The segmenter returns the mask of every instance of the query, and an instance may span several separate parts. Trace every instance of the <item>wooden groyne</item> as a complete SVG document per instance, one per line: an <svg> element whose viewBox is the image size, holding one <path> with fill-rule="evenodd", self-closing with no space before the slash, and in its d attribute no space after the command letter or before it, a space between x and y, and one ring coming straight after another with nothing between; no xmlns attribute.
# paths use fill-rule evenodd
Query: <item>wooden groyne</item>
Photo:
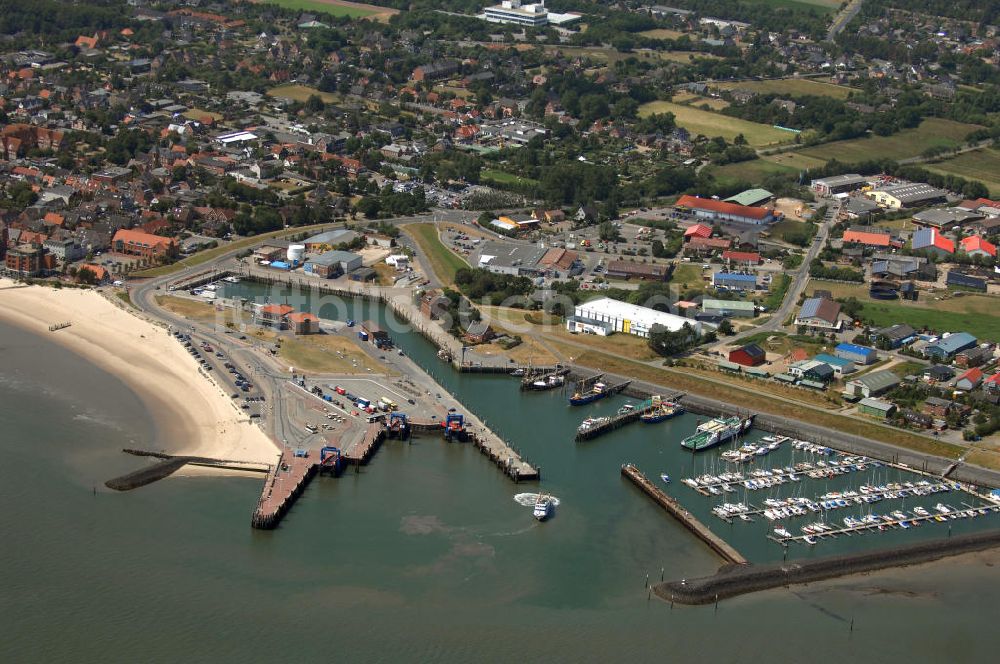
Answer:
<svg viewBox="0 0 1000 664"><path fill-rule="evenodd" d="M274 529L317 472L317 459L295 456L286 449L266 477L259 500L253 514L251 524L254 529Z"/></svg>
<svg viewBox="0 0 1000 664"><path fill-rule="evenodd" d="M654 586L654 592L662 599L693 605L709 603L736 596L796 584L810 583L848 575L929 562L946 557L985 550L1000 546L1000 529L987 532L946 538L892 548L841 556L830 556L802 562L791 562L757 565L724 566L714 576L669 581Z"/></svg>
<svg viewBox="0 0 1000 664"><path fill-rule="evenodd" d="M621 469L622 475L626 477L700 539L728 563L739 565L746 565L748 561L734 548L714 533L676 501L650 482L637 467L631 464L624 464Z"/></svg>
<svg viewBox="0 0 1000 664"><path fill-rule="evenodd" d="M144 486L169 476L186 465L188 461L185 457L175 457L141 469L116 478L111 479L105 482L105 486L116 491L127 491Z"/></svg>

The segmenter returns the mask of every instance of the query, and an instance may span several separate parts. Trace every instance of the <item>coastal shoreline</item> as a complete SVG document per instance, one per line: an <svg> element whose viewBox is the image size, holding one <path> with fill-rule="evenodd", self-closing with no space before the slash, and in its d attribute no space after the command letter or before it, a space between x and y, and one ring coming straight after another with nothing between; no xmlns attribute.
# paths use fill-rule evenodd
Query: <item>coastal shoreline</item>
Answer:
<svg viewBox="0 0 1000 664"><path fill-rule="evenodd" d="M264 432L242 415L214 381L202 373L181 346L167 331L116 306L97 292L89 289L54 289L41 286L13 287L13 281L0 278L0 319L28 332L52 340L119 379L131 388L145 405L154 424L155 438L149 446L174 454L272 463L277 459L278 447ZM199 468L197 475L226 472ZM49 332L49 326L70 323L68 327Z"/></svg>

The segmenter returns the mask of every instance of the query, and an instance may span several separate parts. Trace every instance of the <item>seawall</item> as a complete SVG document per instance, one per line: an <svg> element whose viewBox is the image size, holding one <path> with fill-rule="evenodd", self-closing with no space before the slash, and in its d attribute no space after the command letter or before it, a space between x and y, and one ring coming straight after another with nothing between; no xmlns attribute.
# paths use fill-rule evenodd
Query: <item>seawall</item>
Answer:
<svg viewBox="0 0 1000 664"><path fill-rule="evenodd" d="M951 556L990 549L1000 545L1000 529L983 533L972 534L843 556L831 556L803 562L778 563L765 565L729 565L722 567L714 576L670 581L654 585L653 590L661 598L668 601L694 605L711 603L719 600L789 585L815 582L843 576L895 567L925 563Z"/></svg>

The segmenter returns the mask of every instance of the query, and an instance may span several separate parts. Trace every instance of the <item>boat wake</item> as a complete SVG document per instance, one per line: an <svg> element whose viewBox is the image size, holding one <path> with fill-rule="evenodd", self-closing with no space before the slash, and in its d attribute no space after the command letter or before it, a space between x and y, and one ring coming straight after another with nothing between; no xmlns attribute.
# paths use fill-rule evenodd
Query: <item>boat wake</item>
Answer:
<svg viewBox="0 0 1000 664"><path fill-rule="evenodd" d="M514 496L514 501L523 506L530 507L534 506L538 498L538 493L521 493ZM560 502L558 498L549 494L544 494L550 498L552 506L559 506Z"/></svg>

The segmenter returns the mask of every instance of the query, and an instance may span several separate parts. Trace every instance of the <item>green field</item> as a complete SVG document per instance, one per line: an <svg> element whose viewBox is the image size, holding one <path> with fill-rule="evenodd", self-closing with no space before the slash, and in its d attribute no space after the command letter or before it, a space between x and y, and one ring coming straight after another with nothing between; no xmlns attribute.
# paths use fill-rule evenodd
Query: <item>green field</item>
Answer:
<svg viewBox="0 0 1000 664"><path fill-rule="evenodd" d="M774 94L794 96L826 96L838 99L846 99L852 90L847 87L810 79L779 79L777 80L749 81L745 82L723 82L714 85L722 89L736 89L752 91L761 94Z"/></svg>
<svg viewBox="0 0 1000 664"><path fill-rule="evenodd" d="M731 140L742 133L750 145L757 147L792 141L794 134L765 125L744 120L667 101L654 101L640 106L639 115L643 117L659 113L673 113L679 126L686 128L694 135L699 134L710 137L721 136L727 140Z"/></svg>
<svg viewBox="0 0 1000 664"><path fill-rule="evenodd" d="M485 169L481 171L480 177L484 180L490 180L499 184L514 184L532 186L538 185L538 181L534 179L521 177L507 172L495 169Z"/></svg>
<svg viewBox="0 0 1000 664"><path fill-rule="evenodd" d="M738 183L748 183L756 186L767 176L776 174L796 176L798 172L797 168L774 162L768 159L756 159L747 161L711 167L709 172L722 185L734 185Z"/></svg>
<svg viewBox="0 0 1000 664"><path fill-rule="evenodd" d="M469 267L468 263L457 254L450 250L440 241L436 226L430 223L417 223L403 226L400 228L414 239L428 260L433 271L444 285L453 285L456 272L460 269Z"/></svg>
<svg viewBox="0 0 1000 664"><path fill-rule="evenodd" d="M349 3L339 4L332 4L318 0L262 0L264 4L274 4L283 8L324 13L339 17L343 16L355 18L366 17L378 13L377 9Z"/></svg>
<svg viewBox="0 0 1000 664"><path fill-rule="evenodd" d="M836 298L856 297L863 305L862 317L871 320L875 326L885 326L897 323L906 323L917 329L927 328L939 332L952 331L965 331L983 340L1000 341L1000 297L984 295L968 295L961 297L952 296L937 300L935 295L922 292L917 302L889 301L874 300L869 297L867 286L837 283L820 280L810 280L809 293L814 289L828 290Z"/></svg>
<svg viewBox="0 0 1000 664"><path fill-rule="evenodd" d="M928 170L936 173L957 175L969 179L978 180L988 187L993 198L1000 197L1000 150L988 148L962 154L950 159L937 163L922 165Z"/></svg>
<svg viewBox="0 0 1000 664"><path fill-rule="evenodd" d="M806 10L813 10L821 13L832 14L839 8L842 3L840 0L748 0L748 4L764 4L772 7L779 8Z"/></svg>
<svg viewBox="0 0 1000 664"><path fill-rule="evenodd" d="M877 136L834 142L803 149L797 152L807 157L824 161L835 159L847 163L854 163L876 158L886 158L897 160L920 156L926 149L933 147L951 148L960 145L967 134L981 127L977 125L966 124L938 118L928 118L919 127L905 130L894 135L885 137Z"/></svg>
<svg viewBox="0 0 1000 664"><path fill-rule="evenodd" d="M310 96L316 95L320 97L324 103L332 103L339 99L338 95L331 93L323 92L315 88L302 85L289 84L272 88L266 92L266 96L277 98L288 98L303 103L307 101Z"/></svg>

